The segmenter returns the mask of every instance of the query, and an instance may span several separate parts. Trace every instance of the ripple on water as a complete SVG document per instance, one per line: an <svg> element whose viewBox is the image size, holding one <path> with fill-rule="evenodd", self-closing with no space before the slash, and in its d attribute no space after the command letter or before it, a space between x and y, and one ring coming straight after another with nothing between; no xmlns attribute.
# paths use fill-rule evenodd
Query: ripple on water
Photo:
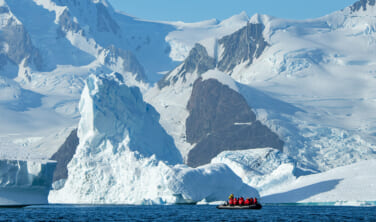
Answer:
<svg viewBox="0 0 376 222"><path fill-rule="evenodd" d="M262 210L219 210L212 206L179 205L165 206L144 206L112 205L97 206L93 205L49 205L47 206L34 206L23 208L14 209L0 208L0 221L131 221L229 221L326 221L376 221L376 207L352 207L330 206L264 206Z"/></svg>

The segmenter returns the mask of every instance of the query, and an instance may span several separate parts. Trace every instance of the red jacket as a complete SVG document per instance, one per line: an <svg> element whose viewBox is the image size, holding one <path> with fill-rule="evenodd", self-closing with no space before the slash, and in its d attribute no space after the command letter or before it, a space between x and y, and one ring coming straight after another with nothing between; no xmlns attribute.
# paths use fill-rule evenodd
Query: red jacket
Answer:
<svg viewBox="0 0 376 222"><path fill-rule="evenodd" d="M250 201L249 198L245 200L244 205L250 205Z"/></svg>
<svg viewBox="0 0 376 222"><path fill-rule="evenodd" d="M253 205L254 203L254 202L253 198L250 198L250 204Z"/></svg>
<svg viewBox="0 0 376 222"><path fill-rule="evenodd" d="M254 204L257 204L257 198L255 196L254 200Z"/></svg>
<svg viewBox="0 0 376 222"><path fill-rule="evenodd" d="M234 199L232 198L230 199L229 200L229 205L234 205Z"/></svg>
<svg viewBox="0 0 376 222"><path fill-rule="evenodd" d="M239 201L238 198L235 198L234 201L234 205L239 205Z"/></svg>
<svg viewBox="0 0 376 222"><path fill-rule="evenodd" d="M244 198L242 196L239 200L239 205L243 205L244 203Z"/></svg>

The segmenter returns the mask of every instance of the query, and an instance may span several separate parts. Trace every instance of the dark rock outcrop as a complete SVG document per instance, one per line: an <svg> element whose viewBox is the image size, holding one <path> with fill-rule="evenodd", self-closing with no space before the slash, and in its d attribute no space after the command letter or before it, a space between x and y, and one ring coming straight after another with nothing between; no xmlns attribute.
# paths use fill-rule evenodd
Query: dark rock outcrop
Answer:
<svg viewBox="0 0 376 222"><path fill-rule="evenodd" d="M284 142L274 133L268 128L257 121L255 115L243 97L237 92L222 84L218 80L211 79L204 81L200 78L194 82L192 94L188 103L187 108L190 114L186 121L186 131L187 141L192 144L196 144L194 148L188 154L187 164L192 167L196 167L210 162L210 160L221 152L227 150L241 150L255 148L271 147L279 150L283 149Z"/></svg>
<svg viewBox="0 0 376 222"><path fill-rule="evenodd" d="M0 35L0 43L5 42L9 46L8 50L4 54L9 60L15 64L20 64L25 58L26 60L25 65L34 65L37 70L41 70L43 63L38 51L33 45L30 37L23 25L17 24L14 19L10 19L7 25L1 30Z"/></svg>
<svg viewBox="0 0 376 222"><path fill-rule="evenodd" d="M63 33L63 35L65 35L64 33L68 31L73 31L71 32L77 33L81 31L82 30L79 24L73 21L72 17L68 9L65 9L63 13L62 13L59 18L59 22L60 28L63 30L58 30L59 32L57 33Z"/></svg>
<svg viewBox="0 0 376 222"><path fill-rule="evenodd" d="M75 129L69 135L64 143L58 150L51 158L51 160L55 160L58 162L57 163L53 177L53 182L63 179L67 179L68 175L67 165L70 162L74 155L76 151L77 147L79 143L79 139L77 135L77 129Z"/></svg>
<svg viewBox="0 0 376 222"><path fill-rule="evenodd" d="M171 84L171 80L174 84L179 78L183 78L183 81L187 80L186 79L186 74L188 73L192 73L196 71L199 75L204 73L216 67L216 63L215 59L209 56L204 46L203 46L199 44L197 42L190 52L188 56L185 60L183 64L177 74L170 79L170 74L171 72L168 74L161 80L158 83L159 88L162 88Z"/></svg>
<svg viewBox="0 0 376 222"><path fill-rule="evenodd" d="M222 59L219 61L217 66L219 70L230 74L235 66L247 61L249 65L253 63L253 59L258 58L262 53L267 45L268 45L263 36L264 24L258 24L248 23L245 27L241 29L230 35L224 37L218 41L218 44L223 46L224 50Z"/></svg>
<svg viewBox="0 0 376 222"><path fill-rule="evenodd" d="M351 10L354 12L362 10L365 11L367 10L367 6L374 6L376 4L376 0L360 0L356 2L351 6Z"/></svg>
<svg viewBox="0 0 376 222"><path fill-rule="evenodd" d="M204 46L200 45L201 44L196 44L194 48L190 51L188 58L186 59L182 68L178 74L179 75L184 75L185 72L191 73L195 71L197 71L198 74L202 74L211 69L215 68L215 59L209 56Z"/></svg>

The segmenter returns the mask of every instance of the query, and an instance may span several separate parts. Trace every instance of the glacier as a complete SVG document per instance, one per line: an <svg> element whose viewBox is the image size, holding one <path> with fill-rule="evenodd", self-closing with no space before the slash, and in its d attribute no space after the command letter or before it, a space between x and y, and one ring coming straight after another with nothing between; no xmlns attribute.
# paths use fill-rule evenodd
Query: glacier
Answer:
<svg viewBox="0 0 376 222"><path fill-rule="evenodd" d="M258 192L253 188L247 185L229 168L224 164L211 164L195 168L190 168L183 164L182 158L172 139L159 124L159 116L151 105L145 103L138 88L127 86L120 75L114 73L110 75L90 76L86 81L79 106L81 117L78 128L78 136L80 141L75 154L68 166L68 176L62 188L50 191L49 202L54 203L91 203L154 204L191 203L202 201L210 202L224 200L230 192L238 195L259 197Z"/></svg>
<svg viewBox="0 0 376 222"><path fill-rule="evenodd" d="M258 149L238 151L224 151L212 159L211 163L223 163L230 167L244 182L255 188L260 192L263 193L267 190L271 190L280 184L289 182L296 178L296 162L285 154L278 150L271 148L265 148L263 149Z"/></svg>

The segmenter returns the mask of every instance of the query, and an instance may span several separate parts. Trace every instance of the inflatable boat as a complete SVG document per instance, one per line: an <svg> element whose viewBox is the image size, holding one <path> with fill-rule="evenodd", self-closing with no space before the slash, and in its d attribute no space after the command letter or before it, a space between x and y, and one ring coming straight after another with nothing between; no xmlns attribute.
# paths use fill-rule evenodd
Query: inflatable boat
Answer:
<svg viewBox="0 0 376 222"><path fill-rule="evenodd" d="M239 210L246 210L253 209L257 210L262 208L262 205L258 203L257 204L249 205L230 205L226 204L220 205L217 206L217 209L222 209Z"/></svg>

